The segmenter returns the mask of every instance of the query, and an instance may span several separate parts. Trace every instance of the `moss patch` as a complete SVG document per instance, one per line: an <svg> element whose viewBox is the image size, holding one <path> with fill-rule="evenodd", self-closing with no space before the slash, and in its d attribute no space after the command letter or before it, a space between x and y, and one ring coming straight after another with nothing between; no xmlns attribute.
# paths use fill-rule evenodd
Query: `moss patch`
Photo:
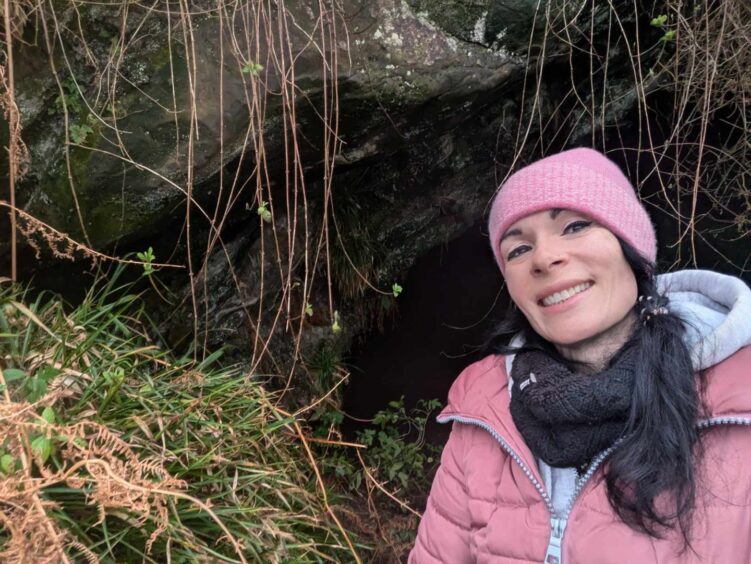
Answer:
<svg viewBox="0 0 751 564"><path fill-rule="evenodd" d="M409 4L416 13L424 13L440 27L449 34L466 41L472 41L479 42L475 30L484 19L492 2L488 0L408 0Z"/></svg>

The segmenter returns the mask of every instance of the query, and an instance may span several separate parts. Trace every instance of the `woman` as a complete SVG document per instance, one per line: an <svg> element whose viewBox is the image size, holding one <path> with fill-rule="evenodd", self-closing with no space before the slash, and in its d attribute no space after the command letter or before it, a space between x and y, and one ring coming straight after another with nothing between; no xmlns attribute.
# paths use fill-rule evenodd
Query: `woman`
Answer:
<svg viewBox="0 0 751 564"><path fill-rule="evenodd" d="M448 404L437 420L453 424L409 561L415 564L442 562L543 562L547 564L653 562L751 563L751 381L751 291L740 279L705 271L683 271L655 277L656 244L653 226L629 182L615 164L596 151L576 148L538 161L509 177L491 207L489 226L492 248L513 302L511 315L498 330L503 343L499 351L468 367L451 387Z"/></svg>

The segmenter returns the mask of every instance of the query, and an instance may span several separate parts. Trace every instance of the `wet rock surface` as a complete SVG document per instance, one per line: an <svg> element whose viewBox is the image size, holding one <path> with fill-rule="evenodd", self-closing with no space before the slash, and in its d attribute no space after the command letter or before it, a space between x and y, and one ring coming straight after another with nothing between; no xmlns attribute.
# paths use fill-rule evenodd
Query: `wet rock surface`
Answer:
<svg viewBox="0 0 751 564"><path fill-rule="evenodd" d="M29 173L16 191L23 209L79 240L88 239L97 249L158 233L164 219L185 199L190 123L196 131L192 149L192 187L196 201L209 207L215 197L219 171L224 167L252 170L254 163L247 139L253 92L249 73L242 71L232 53L231 36L242 37L241 28L220 31L215 18L195 16L191 28L196 58L188 60L179 40L168 43L167 16L134 13L129 17L138 43L122 50L118 76L104 84L97 75L107 58L118 57L117 40L120 15L113 9L90 7L77 14L65 11L69 23L79 16L86 47L75 42L77 35L62 35L63 49L56 45L50 57L43 44L21 46L17 55L17 98L30 156ZM338 74L341 133L345 148L337 159L344 168L374 157L385 158L427 132L433 137L479 111L477 97L507 84L519 62L477 46L461 43L401 2L349 2L343 3L343 18L348 30L335 47L341 53ZM293 30L288 34L296 57L296 82L300 88L297 121L308 143L301 146L301 159L313 170L321 148L321 100L324 87L318 53L308 45L307 30L315 30L314 12L306 1L289 6L300 32ZM283 148L280 99L272 95L266 97L265 148L273 182L279 182ZM263 72L265 91L278 91L279 76ZM67 111L69 156L66 162L64 105ZM195 116L190 113L191 88L195 97ZM0 257L8 254L7 243L0 243ZM181 32L173 21L172 34ZM57 72L58 86L50 62Z"/></svg>

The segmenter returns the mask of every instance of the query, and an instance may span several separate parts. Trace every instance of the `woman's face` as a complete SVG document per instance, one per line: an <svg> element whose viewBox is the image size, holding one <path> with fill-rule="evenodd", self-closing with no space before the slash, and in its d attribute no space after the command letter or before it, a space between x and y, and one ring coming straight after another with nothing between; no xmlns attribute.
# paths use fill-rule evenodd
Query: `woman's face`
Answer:
<svg viewBox="0 0 751 564"><path fill-rule="evenodd" d="M618 241L611 232L581 213L564 209L542 211L523 218L512 225L503 236L500 243L500 250L505 266L504 276L512 299L538 334L561 349L580 347L606 339L609 335L621 341L618 346L628 338L633 321L633 307L637 298L637 286L634 274L626 261Z"/></svg>

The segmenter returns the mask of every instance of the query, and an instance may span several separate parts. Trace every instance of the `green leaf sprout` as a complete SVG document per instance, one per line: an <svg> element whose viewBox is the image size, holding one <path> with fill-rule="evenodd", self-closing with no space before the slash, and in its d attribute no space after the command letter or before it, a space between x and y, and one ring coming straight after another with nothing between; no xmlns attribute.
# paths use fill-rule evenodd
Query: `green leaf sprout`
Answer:
<svg viewBox="0 0 751 564"><path fill-rule="evenodd" d="M392 291L395 298L399 296L402 292L403 290L402 286L395 282L392 286Z"/></svg>
<svg viewBox="0 0 751 564"><path fill-rule="evenodd" d="M154 271L153 266L153 262L156 258L153 252L153 248L151 246L144 252L138 252L136 255L138 259L144 263L143 266L144 269L143 276L151 276Z"/></svg>
<svg viewBox="0 0 751 564"><path fill-rule="evenodd" d="M268 203L264 201L261 201L257 209L257 213L265 223L270 223L272 219L272 215L268 207Z"/></svg>
<svg viewBox="0 0 751 564"><path fill-rule="evenodd" d="M247 63L242 67L242 74L250 74L257 75L263 70L263 66L257 63L251 61Z"/></svg>
<svg viewBox="0 0 751 564"><path fill-rule="evenodd" d="M42 463L45 463L51 454L52 452L52 440L44 436L38 436L32 441L30 446L33 454L41 459Z"/></svg>
<svg viewBox="0 0 751 564"><path fill-rule="evenodd" d="M650 21L650 25L653 27L660 28L664 26L668 19L667 15L662 14L654 18Z"/></svg>
<svg viewBox="0 0 751 564"><path fill-rule="evenodd" d="M85 142L88 135L93 133L93 128L86 124L75 124L70 126L69 130L70 138L75 144L81 144Z"/></svg>
<svg viewBox="0 0 751 564"><path fill-rule="evenodd" d="M0 458L0 470L3 474L8 475L14 470L15 466L15 460L11 454L5 453Z"/></svg>
<svg viewBox="0 0 751 564"><path fill-rule="evenodd" d="M675 30L666 30L664 34L660 39L660 41L666 42L675 40L675 34L676 34Z"/></svg>

